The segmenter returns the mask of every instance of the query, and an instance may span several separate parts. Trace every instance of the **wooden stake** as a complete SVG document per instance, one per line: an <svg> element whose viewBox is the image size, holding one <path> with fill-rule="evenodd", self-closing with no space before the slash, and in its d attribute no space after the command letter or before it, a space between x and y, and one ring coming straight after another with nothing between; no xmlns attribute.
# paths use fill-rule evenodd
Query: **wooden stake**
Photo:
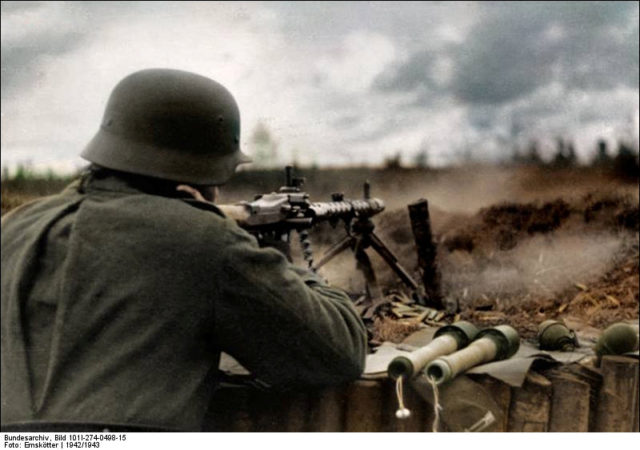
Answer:
<svg viewBox="0 0 640 450"><path fill-rule="evenodd" d="M565 373L558 372L549 375L552 383L552 397L549 426L549 431L556 432L585 432L589 431L590 392L590 387L588 383L581 381L575 376Z"/></svg>
<svg viewBox="0 0 640 450"><path fill-rule="evenodd" d="M480 376L473 376L472 378L486 389L499 407L503 415L501 423L496 426L496 428L491 431L507 431L508 427L509 414L509 410L511 399L511 390L510 386L503 382L494 378L484 375Z"/></svg>
<svg viewBox="0 0 640 450"><path fill-rule="evenodd" d="M380 431L382 424L382 416L383 394L382 384L378 382L365 380L361 380L355 382L348 388L345 431L356 432Z"/></svg>
<svg viewBox="0 0 640 450"><path fill-rule="evenodd" d="M308 431L308 428L311 426L310 421L311 403L309 395L304 392L299 392L288 396L286 416L286 426L285 428L287 432L301 432Z"/></svg>
<svg viewBox="0 0 640 450"><path fill-rule="evenodd" d="M598 399L602 384L602 375L600 370L586 366L582 364L576 363L562 366L562 370L564 373L568 373L578 378L579 380L588 384L590 388L589 399L589 431L594 431L596 427L596 415L598 408Z"/></svg>
<svg viewBox="0 0 640 450"><path fill-rule="evenodd" d="M531 371L526 377L524 384L521 388L513 388L509 414L508 431L524 432L548 431L548 426L552 391L551 382L541 375Z"/></svg>
<svg viewBox="0 0 640 450"><path fill-rule="evenodd" d="M428 202L423 198L408 206L411 223L418 255L418 264L422 273L422 280L424 287L426 296L430 304L439 309L444 307L442 301L440 274L437 267L436 260L436 246L433 240L428 206Z"/></svg>
<svg viewBox="0 0 640 450"><path fill-rule="evenodd" d="M321 432L339 432L344 431L345 412L347 396L346 390L343 386L326 388L316 393L311 393L310 406L309 427L308 431Z"/></svg>
<svg viewBox="0 0 640 450"><path fill-rule="evenodd" d="M630 357L610 355L602 357L601 368L603 379L603 384L600 392L595 431L610 432L630 432L637 428L637 407L638 378L638 360Z"/></svg>
<svg viewBox="0 0 640 450"><path fill-rule="evenodd" d="M203 429L205 431L230 432L244 432L253 431L253 422L250 413L249 403L253 390L246 387L227 387L217 390L213 397L210 410L206 417Z"/></svg>

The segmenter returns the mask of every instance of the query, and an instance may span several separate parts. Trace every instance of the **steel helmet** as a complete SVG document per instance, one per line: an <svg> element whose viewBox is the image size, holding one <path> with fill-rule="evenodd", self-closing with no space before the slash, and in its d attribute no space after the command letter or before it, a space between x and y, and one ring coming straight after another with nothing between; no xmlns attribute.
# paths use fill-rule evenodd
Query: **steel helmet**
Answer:
<svg viewBox="0 0 640 450"><path fill-rule="evenodd" d="M238 107L233 97L225 87L213 80L190 72L167 69L149 69L133 73L122 80L113 90L107 104L100 129L81 154L83 158L106 168L164 179L201 185L217 185L225 183L233 174L237 165L252 161L240 149L240 119Z"/></svg>

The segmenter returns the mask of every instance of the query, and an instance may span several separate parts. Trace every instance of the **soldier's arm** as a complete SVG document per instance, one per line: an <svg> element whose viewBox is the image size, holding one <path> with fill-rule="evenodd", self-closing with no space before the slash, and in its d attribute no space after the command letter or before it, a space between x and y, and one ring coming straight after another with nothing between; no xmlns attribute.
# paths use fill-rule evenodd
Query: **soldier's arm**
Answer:
<svg viewBox="0 0 640 450"><path fill-rule="evenodd" d="M241 230L233 231L233 240L223 250L223 276L214 308L216 340L224 351L230 354L260 379L272 385L286 386L335 384L356 379L363 370L366 351L366 332L363 324L346 294L325 284L318 276L291 265L280 252L272 249L260 249L254 238Z"/></svg>

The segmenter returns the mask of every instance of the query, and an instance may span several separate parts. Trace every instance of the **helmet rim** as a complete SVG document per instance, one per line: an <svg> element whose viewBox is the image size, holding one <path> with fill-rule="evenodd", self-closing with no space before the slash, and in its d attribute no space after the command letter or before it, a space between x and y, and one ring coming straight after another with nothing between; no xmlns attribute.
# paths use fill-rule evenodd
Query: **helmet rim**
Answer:
<svg viewBox="0 0 640 450"><path fill-rule="evenodd" d="M173 149L133 140L111 133L101 128L83 150L80 156L89 161L106 168L131 173L165 179L177 182L191 183L199 185L220 185L226 183L233 175L238 165L251 162L251 158L238 149L230 154L222 155L211 152L199 155L197 159L187 157Z"/></svg>
<svg viewBox="0 0 640 450"><path fill-rule="evenodd" d="M144 69L128 75L115 86L108 100L99 130L85 147L80 156L93 163L109 169L174 181L203 185L217 185L226 183L234 174L237 166L252 160L240 150L240 116L238 106L232 95L224 86L212 79L178 69Z"/></svg>

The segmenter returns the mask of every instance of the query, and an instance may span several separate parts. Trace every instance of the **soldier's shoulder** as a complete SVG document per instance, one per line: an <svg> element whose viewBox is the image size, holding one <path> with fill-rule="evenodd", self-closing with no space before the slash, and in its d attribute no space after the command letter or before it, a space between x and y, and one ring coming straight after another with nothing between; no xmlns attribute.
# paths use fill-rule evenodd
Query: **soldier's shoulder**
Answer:
<svg viewBox="0 0 640 450"><path fill-rule="evenodd" d="M222 211L214 204L209 202L200 201L195 199L189 198L182 198L178 200L183 204L187 205L192 213L197 215L201 215L204 217L209 217L210 214L214 214L219 217L224 219L226 217Z"/></svg>
<svg viewBox="0 0 640 450"><path fill-rule="evenodd" d="M2 216L2 226L4 227L10 224L33 217L40 216L47 213L48 211L52 211L67 207L77 201L79 197L76 191L66 189L59 193L48 196L31 199L13 208Z"/></svg>
<svg viewBox="0 0 640 450"><path fill-rule="evenodd" d="M182 225L187 227L192 235L203 234L211 235L217 239L228 240L234 241L239 239L243 239L250 235L240 228L234 220L228 217L214 204L193 199L177 198L179 199L170 199L170 205L165 205L165 214L170 214L172 222L179 221Z"/></svg>

